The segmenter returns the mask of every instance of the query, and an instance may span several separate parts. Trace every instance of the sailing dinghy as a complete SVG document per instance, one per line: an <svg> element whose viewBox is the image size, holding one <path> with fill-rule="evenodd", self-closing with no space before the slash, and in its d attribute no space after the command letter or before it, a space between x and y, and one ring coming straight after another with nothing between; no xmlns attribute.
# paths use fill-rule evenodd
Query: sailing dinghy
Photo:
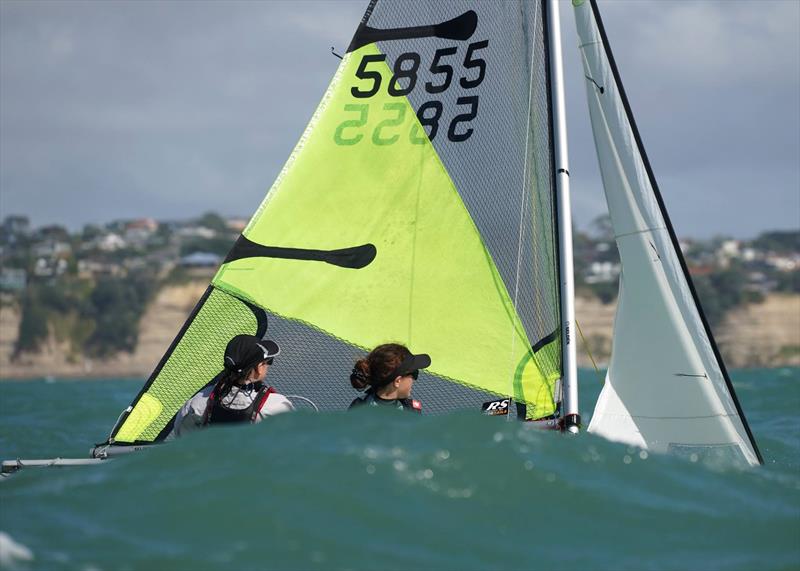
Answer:
<svg viewBox="0 0 800 571"><path fill-rule="evenodd" d="M345 380L354 360L375 345L393 340L432 357L432 366L422 372L414 393L433 414L466 408L519 418L542 426L576 433L580 425L575 359L571 228L558 1L550 0L495 2L468 0L411 3L398 0L372 0L324 96L282 171L150 378L93 455L100 459L165 441L181 405L220 373L224 346L235 334L271 335L284 349L269 378L282 392L302 395L322 410L345 410L354 396ZM611 365L589 431L655 451L723 450L755 464L762 461L700 307L641 142L594 2L574 1L596 147L623 267Z"/></svg>

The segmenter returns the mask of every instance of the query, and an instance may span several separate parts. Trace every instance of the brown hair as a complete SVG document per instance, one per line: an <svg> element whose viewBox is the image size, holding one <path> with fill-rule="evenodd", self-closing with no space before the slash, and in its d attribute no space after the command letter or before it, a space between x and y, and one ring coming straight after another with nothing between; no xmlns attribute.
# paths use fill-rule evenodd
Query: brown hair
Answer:
<svg viewBox="0 0 800 571"><path fill-rule="evenodd" d="M227 395L235 385L243 384L249 377L252 373L261 363L261 361L247 368L241 372L237 372L232 370L226 369L220 374L215 385L214 392L219 400L220 399Z"/></svg>
<svg viewBox="0 0 800 571"><path fill-rule="evenodd" d="M393 343L377 346L364 358L359 359L355 364L350 377L351 385L358 390L364 390L370 387L376 389L389 384L393 379L388 377L399 366L405 358L412 354L404 345Z"/></svg>

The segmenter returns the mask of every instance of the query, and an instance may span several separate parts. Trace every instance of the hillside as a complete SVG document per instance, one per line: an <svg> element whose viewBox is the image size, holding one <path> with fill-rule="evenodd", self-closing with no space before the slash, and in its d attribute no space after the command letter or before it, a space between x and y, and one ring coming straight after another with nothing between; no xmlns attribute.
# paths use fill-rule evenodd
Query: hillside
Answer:
<svg viewBox="0 0 800 571"><path fill-rule="evenodd" d="M140 324L138 345L133 353L120 353L107 360L93 360L81 355L70 354L68 341L58 341L53 332L40 351L34 354L24 354L12 360L20 318L19 311L10 305L0 306L0 379L55 377L143 377L149 375L207 285L207 281L196 281L182 285L170 285L161 289L147 308ZM800 294L769 294L762 303L745 306L729 312L716 334L717 339L729 367L800 365ZM614 314L614 304L602 304L598 299L578 298L576 305L577 320L594 358L600 367L606 363L611 350L611 336ZM592 367L583 340L578 338L578 360L581 367Z"/></svg>

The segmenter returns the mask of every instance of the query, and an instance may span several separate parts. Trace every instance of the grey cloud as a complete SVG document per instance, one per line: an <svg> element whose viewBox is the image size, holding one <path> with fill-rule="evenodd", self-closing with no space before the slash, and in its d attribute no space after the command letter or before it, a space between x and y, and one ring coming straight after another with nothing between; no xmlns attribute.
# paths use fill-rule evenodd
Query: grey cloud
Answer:
<svg viewBox="0 0 800 571"><path fill-rule="evenodd" d="M74 227L86 222L136 216L187 217L210 209L245 216L254 211L302 132L339 63L329 52L331 46L345 50L367 2L0 2L0 211L29 214L36 223L60 222ZM773 227L798 226L800 138L797 2L600 2L608 31L641 130L679 234L703 236L719 232L742 235ZM569 2L562 3L573 200L576 219L582 226L604 210Z"/></svg>
<svg viewBox="0 0 800 571"><path fill-rule="evenodd" d="M800 29L800 3L789 1L700 2L676 0L655 2L634 1L600 2L600 7L616 59L647 151L678 234L705 236L721 233L747 237L766 229L800 227ZM585 103L584 82L577 53L574 26L568 9L561 11L565 33L565 70L568 95L571 173L578 182L573 196L576 217L583 225L598 213L597 196L602 194Z"/></svg>

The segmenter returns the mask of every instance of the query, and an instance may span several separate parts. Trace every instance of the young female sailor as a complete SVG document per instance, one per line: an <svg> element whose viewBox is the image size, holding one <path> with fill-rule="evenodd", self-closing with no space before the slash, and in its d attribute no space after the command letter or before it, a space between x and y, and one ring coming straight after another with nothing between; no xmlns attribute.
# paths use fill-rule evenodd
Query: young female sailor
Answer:
<svg viewBox="0 0 800 571"><path fill-rule="evenodd" d="M251 335L238 335L229 342L226 348L224 358L224 369L215 382L208 385L186 402L176 416L174 426L173 435L179 436L210 424L217 424L242 422L257 423L267 417L294 410L290 401L263 381L275 357L281 352L278 346L273 340L264 340Z"/></svg>
<svg viewBox="0 0 800 571"><path fill-rule="evenodd" d="M357 361L350 376L351 385L358 390L365 390L366 394L362 397L356 398L350 405L350 409L365 405L370 406L385 406L414 411L420 413L422 408L421 402L410 398L414 382L418 378L419 370L430 366L431 360L427 354L413 355L407 347L399 344L384 344L373 349L367 356Z"/></svg>

